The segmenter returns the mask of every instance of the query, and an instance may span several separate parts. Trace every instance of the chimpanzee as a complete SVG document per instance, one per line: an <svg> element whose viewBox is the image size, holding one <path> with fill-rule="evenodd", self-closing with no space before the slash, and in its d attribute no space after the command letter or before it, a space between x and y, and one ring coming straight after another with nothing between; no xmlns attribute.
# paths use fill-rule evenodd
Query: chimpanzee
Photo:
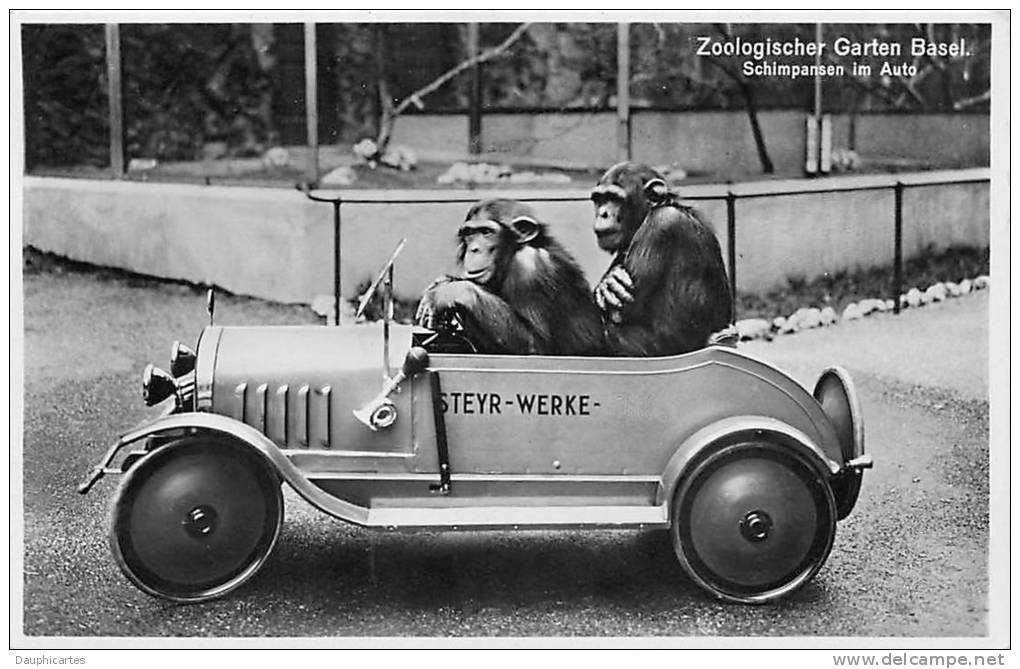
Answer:
<svg viewBox="0 0 1020 669"><path fill-rule="evenodd" d="M680 204L678 195L670 191L661 175L646 165L624 162L610 168L597 183L591 194L595 209L594 229L599 247L615 256L593 295L597 305L605 312L606 344L609 354L621 356L650 356L680 354L707 346L710 337L729 327L732 316L732 298L719 244L712 230L693 208Z"/></svg>
<svg viewBox="0 0 1020 669"><path fill-rule="evenodd" d="M453 311L460 319L467 335L481 353L539 354L546 355L599 355L603 350L603 331L599 309L594 304L590 287L575 259L550 235L545 224L540 222L530 207L510 199L490 199L472 205L458 233L458 276L440 278L427 289L418 310L417 322L427 325L436 317Z"/></svg>

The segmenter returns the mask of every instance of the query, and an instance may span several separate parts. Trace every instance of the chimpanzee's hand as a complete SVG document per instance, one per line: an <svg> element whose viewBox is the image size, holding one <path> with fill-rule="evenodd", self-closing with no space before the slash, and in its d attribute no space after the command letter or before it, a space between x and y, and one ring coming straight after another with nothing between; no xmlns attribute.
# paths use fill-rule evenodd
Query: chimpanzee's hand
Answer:
<svg viewBox="0 0 1020 669"><path fill-rule="evenodd" d="M622 318L621 311L625 306L633 301L633 281L624 267L616 266L607 273L596 287L594 291L594 298L597 306L615 322L621 322Z"/></svg>
<svg viewBox="0 0 1020 669"><path fill-rule="evenodd" d="M437 322L448 316L452 312L458 308L467 306L473 303L474 293L477 288L472 282L463 280L454 280L447 277L436 280L427 290L420 303L416 315L416 324L432 329L436 329Z"/></svg>

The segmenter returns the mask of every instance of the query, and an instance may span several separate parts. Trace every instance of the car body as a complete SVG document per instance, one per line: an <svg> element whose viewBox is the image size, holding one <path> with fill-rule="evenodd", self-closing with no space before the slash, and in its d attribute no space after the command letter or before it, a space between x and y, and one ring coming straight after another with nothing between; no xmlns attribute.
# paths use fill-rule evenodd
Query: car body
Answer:
<svg viewBox="0 0 1020 669"><path fill-rule="evenodd" d="M785 596L809 581L826 561L838 521L849 514L857 500L863 469L869 467L859 403L850 376L837 366L822 372L813 394L779 370L732 347L714 346L676 357L632 358L481 355L440 345L430 332L388 322L339 326L205 327L194 352L175 343L170 373L146 370L145 388L151 401L167 396L164 414L117 439L80 491L85 492L106 473L124 474L114 506L110 538L115 559L131 581L148 593L181 602L208 600L234 590L259 569L275 542L282 517L281 481L323 513L361 526L383 530L445 529L624 528L669 529L680 564L697 584L723 600L757 604ZM406 360L402 368L391 369L390 360Z"/></svg>

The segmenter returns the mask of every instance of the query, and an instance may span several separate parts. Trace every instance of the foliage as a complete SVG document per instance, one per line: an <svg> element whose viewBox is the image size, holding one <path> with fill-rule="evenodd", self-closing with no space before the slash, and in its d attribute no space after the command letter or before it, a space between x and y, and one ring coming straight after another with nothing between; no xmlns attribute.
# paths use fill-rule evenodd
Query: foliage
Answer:
<svg viewBox="0 0 1020 669"><path fill-rule="evenodd" d="M102 26L65 25L26 25L22 27L26 157L27 164L78 164L103 165L108 163L108 127L105 85L104 35Z"/></svg>
<svg viewBox="0 0 1020 669"><path fill-rule="evenodd" d="M304 65L300 24L142 24L122 26L126 136L128 156L170 160L200 158L204 147L225 155L253 155L273 144L277 135L303 136L303 88L296 76ZM320 120L340 132L332 139L350 142L369 136L384 140L394 112L464 110L468 107L469 79L463 71L426 93L415 95L468 60L466 24L448 23L319 24ZM698 56L698 37L815 41L815 24L725 24L637 23L630 25L632 105L688 109L747 109L753 129L756 108L812 108L813 78L747 78L741 73L742 56ZM27 159L29 165L106 164L108 160L105 48L102 25L23 25ZM823 99L826 111L926 111L987 110L989 93L991 32L987 24L825 24L825 62L848 66L857 61L878 65L884 60L834 55L831 46L840 35L856 42L898 42L906 47L913 36L945 42L966 38L970 57L904 56L896 59L917 68L913 75L852 75L824 80ZM537 23L504 51L482 65L482 108L605 109L616 103L616 23ZM479 26L482 50L501 44L519 27L513 23L486 23ZM768 157L758 132L760 156Z"/></svg>
<svg viewBox="0 0 1020 669"><path fill-rule="evenodd" d="M822 307L831 306L839 312L848 304L865 298L893 298L893 268L889 266L825 274L809 281L797 277L790 279L785 287L763 293L737 292L737 318L772 318L778 315L788 315L805 306ZM990 248L954 247L938 252L930 248L903 263L903 293L913 286L923 291L932 284L943 281L958 281L989 273Z"/></svg>
<svg viewBox="0 0 1020 669"><path fill-rule="evenodd" d="M210 142L223 143L230 155L256 155L265 150L269 133L269 119L263 98L272 84L257 62L248 26L236 24L171 25L124 25L122 34L124 70L124 96L128 155L175 160L193 159L201 156L203 145Z"/></svg>
<svg viewBox="0 0 1020 669"><path fill-rule="evenodd" d="M203 146L211 142L222 144L222 152L234 155L253 155L263 151L271 137L268 101L272 86L269 72L265 72L253 47L250 27L242 24L122 25L121 40L126 153L130 156L184 161L201 157ZM49 25L23 27L23 42L26 86L26 127L27 159L28 165L103 164L109 160L109 148L105 41L102 25Z"/></svg>
<svg viewBox="0 0 1020 669"><path fill-rule="evenodd" d="M988 109L991 61L991 27L987 24L837 24L825 27L830 42L840 35L853 41L866 42L876 38L879 42L894 42L903 45L903 54L897 58L838 56L832 53L826 54L826 61L844 65L849 73L853 71L850 65L854 61L872 65L871 75L848 77L849 85L834 88L828 92L828 104L837 109L884 109L931 111L955 111L967 109ZM953 43L965 38L970 56L911 56L908 51L911 38L922 38L930 42ZM907 63L916 69L916 74L881 75L881 65L884 61Z"/></svg>

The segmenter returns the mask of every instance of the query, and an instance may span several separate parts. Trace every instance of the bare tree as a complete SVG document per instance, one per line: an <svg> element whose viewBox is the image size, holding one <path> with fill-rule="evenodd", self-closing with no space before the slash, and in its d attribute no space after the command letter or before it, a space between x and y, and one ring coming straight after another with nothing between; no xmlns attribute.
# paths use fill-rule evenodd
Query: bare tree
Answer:
<svg viewBox="0 0 1020 669"><path fill-rule="evenodd" d="M759 160L763 173L770 174L774 172L774 166L768 152L764 137L758 117L756 92L753 84L741 73L739 69L724 59L711 56L706 56L708 61L728 75L735 84L743 97ZM731 24L714 24L717 31L728 40L733 38L733 32Z"/></svg>
<svg viewBox="0 0 1020 669"><path fill-rule="evenodd" d="M734 87L744 103L762 172L767 174L774 173L774 165L769 154L764 135L758 116L758 93L753 82L743 76L737 58L724 56L699 56L693 61L676 60L676 44L688 42L687 26L672 24L651 24L656 33L656 47L654 51L654 63L648 62L643 63L644 71L635 75L631 83L645 83L667 75L683 78L695 91L710 98L729 97ZM734 37L734 27L729 24L713 24L714 29L728 41ZM701 64L702 60L714 67L722 76L713 76L710 71L704 73ZM674 65L668 67L670 59ZM728 81L733 87L726 86Z"/></svg>
<svg viewBox="0 0 1020 669"><path fill-rule="evenodd" d="M525 35L532 23L523 23L518 26L499 44L467 58L399 101L391 95L386 66L386 33L384 25L377 26L376 36L376 57L377 87L379 98L379 123L376 144L380 154L384 152L390 141L397 118L413 105L421 110L425 107L423 99L468 69L503 55Z"/></svg>
<svg viewBox="0 0 1020 669"><path fill-rule="evenodd" d="M923 38L929 43L956 43L961 37L967 39L968 54L944 55L911 55L889 74L883 74L877 62L869 73L854 75L848 79L856 91L872 96L884 106L896 110L937 111L960 111L986 104L990 98L989 82L991 33L986 26L954 24L919 24L909 25L883 24L876 26L849 25L836 26L840 33L863 41L877 34L885 41L905 43L910 37ZM846 65L856 58L836 55L829 51L824 56L828 63Z"/></svg>

